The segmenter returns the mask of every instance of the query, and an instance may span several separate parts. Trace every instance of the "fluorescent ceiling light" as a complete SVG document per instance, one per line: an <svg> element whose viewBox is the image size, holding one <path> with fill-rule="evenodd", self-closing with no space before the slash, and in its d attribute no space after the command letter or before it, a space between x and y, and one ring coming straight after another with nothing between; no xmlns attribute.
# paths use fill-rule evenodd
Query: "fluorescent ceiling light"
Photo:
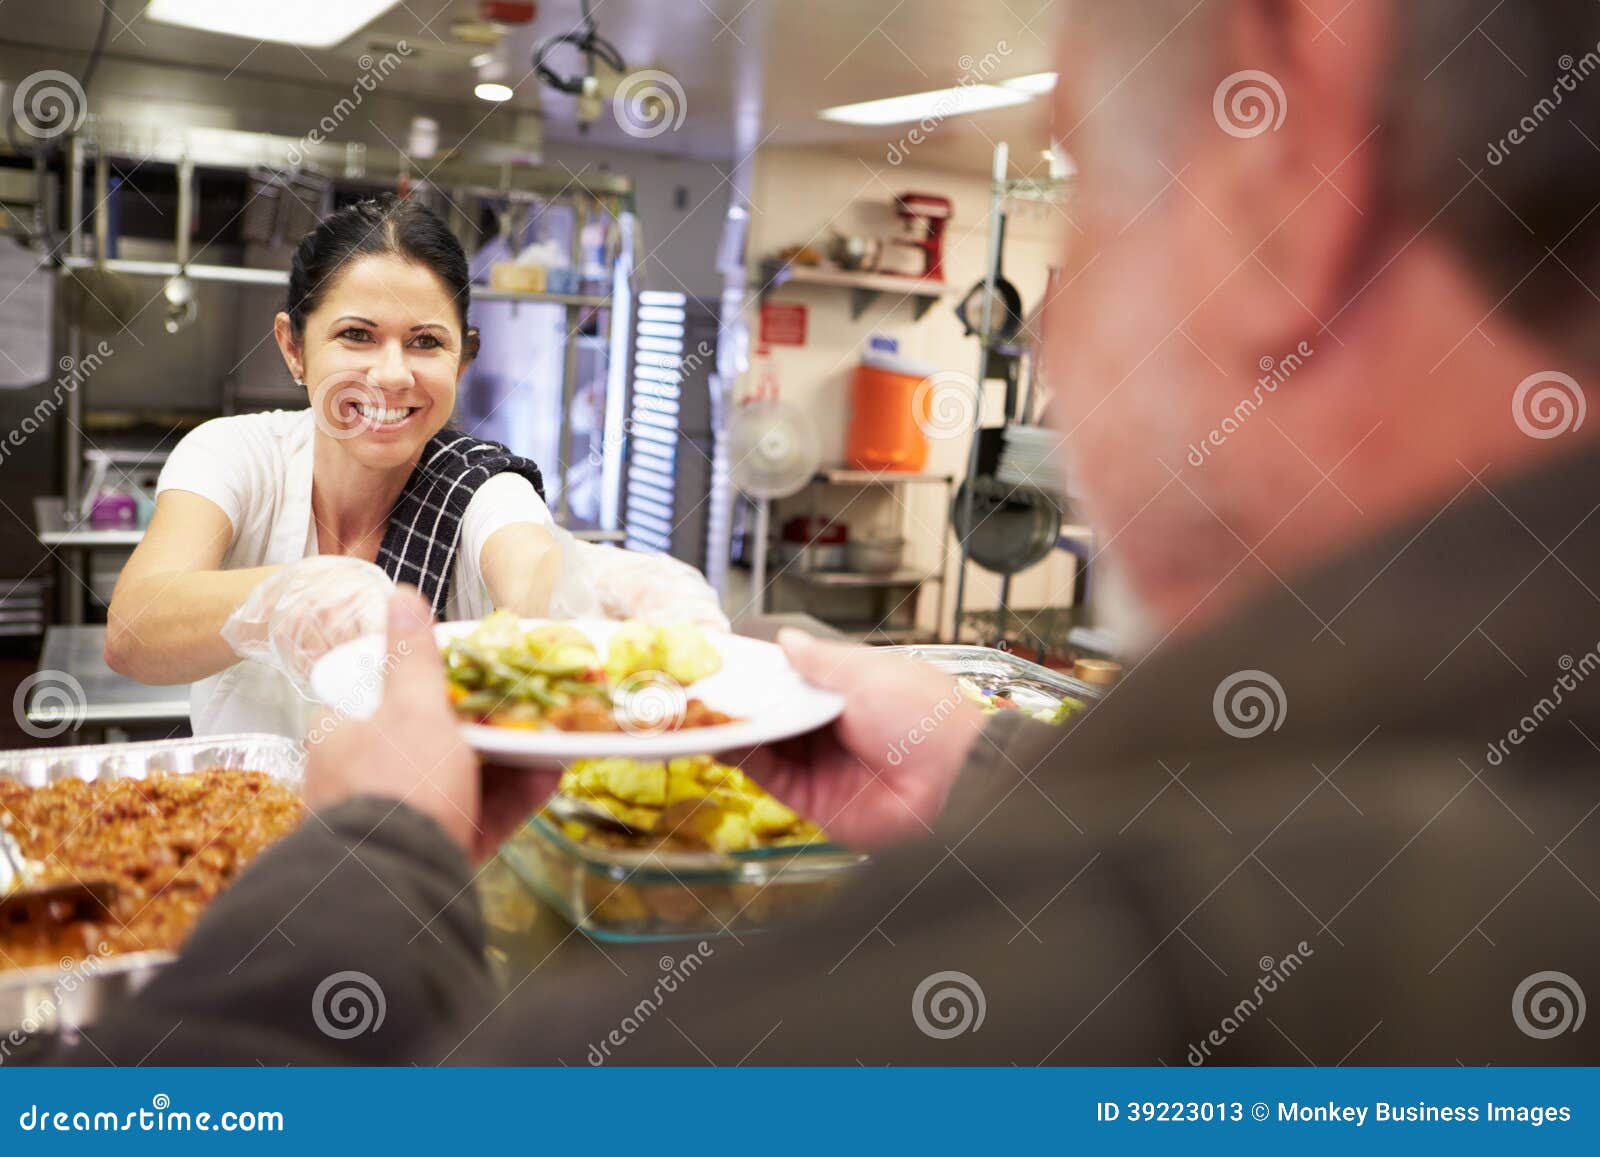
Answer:
<svg viewBox="0 0 1600 1157"><path fill-rule="evenodd" d="M1033 95L1041 95L1054 89L1057 83L1058 75L1052 71L1027 75L999 82L1005 87Z"/></svg>
<svg viewBox="0 0 1600 1157"><path fill-rule="evenodd" d="M326 49L342 42L393 6L398 0L228 0L227 4L212 0L152 0L145 14L149 20L242 38Z"/></svg>
<svg viewBox="0 0 1600 1157"><path fill-rule="evenodd" d="M514 93L513 89L503 84L488 82L476 85L474 92L477 97L484 100L494 102L503 102L512 99Z"/></svg>
<svg viewBox="0 0 1600 1157"><path fill-rule="evenodd" d="M1028 93L992 85L970 84L943 89L829 108L818 113L819 118L840 123L858 125L887 125L933 118L939 119L1023 103L1031 99Z"/></svg>

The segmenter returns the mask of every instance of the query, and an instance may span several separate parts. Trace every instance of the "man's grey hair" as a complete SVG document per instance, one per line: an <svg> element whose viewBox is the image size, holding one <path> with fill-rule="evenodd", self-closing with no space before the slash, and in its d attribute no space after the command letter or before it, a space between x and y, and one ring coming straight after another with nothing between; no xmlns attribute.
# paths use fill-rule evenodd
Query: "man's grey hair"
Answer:
<svg viewBox="0 0 1600 1157"><path fill-rule="evenodd" d="M1600 360L1600 43L1600 4L1593 0L1542 0L1497 4L1495 0L1391 0L1392 49L1377 133L1363 148L1377 150L1379 214L1407 237L1424 229L1449 241L1503 312L1588 362ZM1092 103L1118 84L1130 95L1160 90L1159 107L1139 110L1141 138L1171 155L1211 122L1215 87L1233 71L1272 65L1236 58L1218 31L1235 5L1254 4L1268 15L1293 8L1299 0L1069 0L1066 35L1083 37L1083 54L1098 74L1088 98ZM1338 19L1321 37L1338 52ZM1317 115L1290 107L1287 116Z"/></svg>

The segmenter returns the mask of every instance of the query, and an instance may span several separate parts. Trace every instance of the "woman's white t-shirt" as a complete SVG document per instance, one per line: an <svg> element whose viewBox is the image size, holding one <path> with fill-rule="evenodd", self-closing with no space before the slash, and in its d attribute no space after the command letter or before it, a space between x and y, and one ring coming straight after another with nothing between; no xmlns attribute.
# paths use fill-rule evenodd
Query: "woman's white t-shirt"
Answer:
<svg viewBox="0 0 1600 1157"><path fill-rule="evenodd" d="M312 411L308 409L248 414L209 420L191 432L175 447L161 473L156 491L181 490L200 495L221 508L234 531L221 565L228 570L290 563L319 553L310 503L315 429ZM315 710L284 676L261 664L243 662L191 686L191 725L196 736L226 732L265 731L304 738ZM481 569L482 548L496 531L520 522L552 526L550 513L527 478L509 472L494 476L476 490L463 515L446 611L447 619L475 619L494 608Z"/></svg>

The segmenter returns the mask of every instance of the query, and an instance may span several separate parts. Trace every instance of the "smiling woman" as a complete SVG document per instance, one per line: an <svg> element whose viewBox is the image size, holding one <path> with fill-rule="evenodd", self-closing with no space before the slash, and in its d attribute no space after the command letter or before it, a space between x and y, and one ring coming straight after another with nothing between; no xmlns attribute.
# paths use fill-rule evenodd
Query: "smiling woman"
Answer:
<svg viewBox="0 0 1600 1157"><path fill-rule="evenodd" d="M308 390L310 408L221 418L198 427L176 447L163 471L150 529L120 577L109 612L105 659L114 669L146 683L192 683L191 714L195 734L261 730L304 736L310 704L299 693L312 662L341 641L381 629L388 591L397 580L418 585L439 618L476 618L499 606L530 617L546 614L563 560L535 464L448 426L459 381L477 349L478 336L467 320L470 285L465 254L442 221L416 202L386 198L349 205L324 219L296 248L285 309L274 320L274 335L291 376Z"/></svg>

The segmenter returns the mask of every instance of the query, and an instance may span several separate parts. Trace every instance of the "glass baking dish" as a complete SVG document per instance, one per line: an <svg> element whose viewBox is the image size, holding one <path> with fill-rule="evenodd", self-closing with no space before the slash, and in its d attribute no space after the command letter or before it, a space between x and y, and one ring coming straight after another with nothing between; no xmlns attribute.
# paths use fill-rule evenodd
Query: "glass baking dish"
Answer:
<svg viewBox="0 0 1600 1157"><path fill-rule="evenodd" d="M915 645L881 648L937 667L953 675L967 679L987 696L1004 695L1029 714L1053 711L1066 697L1090 704L1102 697L1106 687L1088 683L998 649L971 645Z"/></svg>
<svg viewBox="0 0 1600 1157"><path fill-rule="evenodd" d="M867 856L827 843L770 847L731 854L606 848L574 840L541 813L501 848L500 856L518 878L574 926L595 939L615 941L657 941L707 938L755 931L818 909L867 861Z"/></svg>
<svg viewBox="0 0 1600 1157"><path fill-rule="evenodd" d="M142 779L154 774L178 775L214 769L259 771L298 790L303 778L304 753L299 743L271 734L243 734L230 736L0 751L0 777L37 788L65 779ZM169 952L153 951L62 959L59 966L0 970L0 1045L13 1035L56 1031L94 1023L101 1014L138 991L173 957Z"/></svg>

